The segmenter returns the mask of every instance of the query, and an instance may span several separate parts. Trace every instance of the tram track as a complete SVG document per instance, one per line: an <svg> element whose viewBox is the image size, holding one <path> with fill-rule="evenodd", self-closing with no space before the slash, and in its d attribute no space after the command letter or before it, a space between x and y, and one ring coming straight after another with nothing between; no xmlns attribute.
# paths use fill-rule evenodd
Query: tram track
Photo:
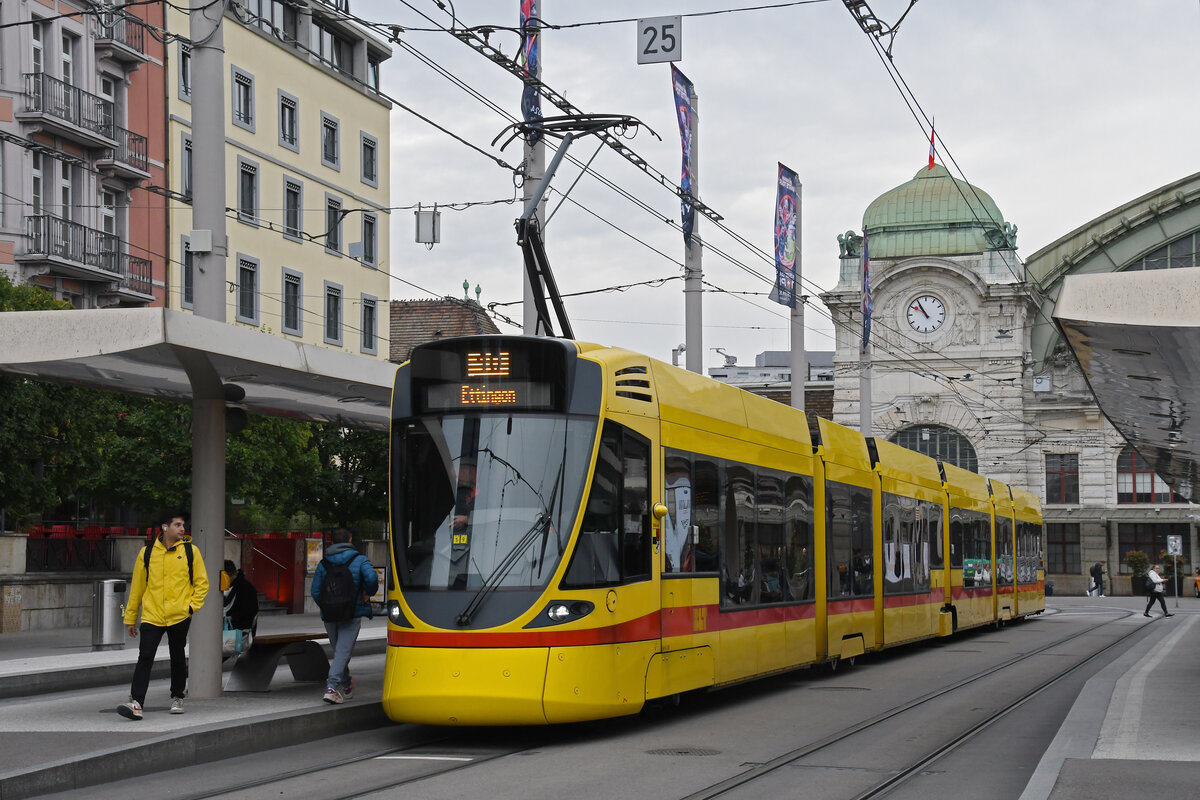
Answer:
<svg viewBox="0 0 1200 800"><path fill-rule="evenodd" d="M913 710L966 688L1023 662L1133 616L1135 612L1128 612L1117 619L1104 621L987 668L947 685L872 716L816 741L786 752L748 770L687 795L681 800L709 800L746 788L783 768L795 765L800 761L842 743ZM853 800L868 800L885 796L892 790L996 724L1035 697L1095 659L1145 630L1144 626L1133 629L1047 678L1009 702L984 719L961 731L900 769L889 770L889 776L872 787L853 796Z"/></svg>

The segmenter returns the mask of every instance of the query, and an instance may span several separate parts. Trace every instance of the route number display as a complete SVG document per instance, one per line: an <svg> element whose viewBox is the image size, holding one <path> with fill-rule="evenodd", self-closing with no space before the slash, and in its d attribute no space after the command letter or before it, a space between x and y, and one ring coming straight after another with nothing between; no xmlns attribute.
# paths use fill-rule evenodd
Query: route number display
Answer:
<svg viewBox="0 0 1200 800"><path fill-rule="evenodd" d="M681 61L681 56L682 39L681 15L637 20L637 64Z"/></svg>

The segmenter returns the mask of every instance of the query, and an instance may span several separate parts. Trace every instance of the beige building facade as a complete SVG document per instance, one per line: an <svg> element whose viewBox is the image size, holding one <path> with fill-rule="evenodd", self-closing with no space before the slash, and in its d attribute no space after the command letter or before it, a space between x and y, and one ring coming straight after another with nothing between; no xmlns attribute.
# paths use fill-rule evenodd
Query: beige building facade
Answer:
<svg viewBox="0 0 1200 800"><path fill-rule="evenodd" d="M392 54L384 41L341 15L337 2L258 0L230 5L224 17L225 170L228 244L226 321L293 340L388 359L389 235L389 102L379 94L380 64ZM169 309L192 308L194 280L190 247L192 174L206 166L192 161L191 53L187 43L172 43L167 83L171 169ZM188 17L173 9L168 14L168 29L187 34Z"/></svg>

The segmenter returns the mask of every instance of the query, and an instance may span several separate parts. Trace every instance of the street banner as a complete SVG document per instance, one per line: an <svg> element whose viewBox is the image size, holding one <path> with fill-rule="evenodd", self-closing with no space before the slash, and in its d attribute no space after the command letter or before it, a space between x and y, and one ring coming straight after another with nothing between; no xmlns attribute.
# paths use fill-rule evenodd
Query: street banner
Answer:
<svg viewBox="0 0 1200 800"><path fill-rule="evenodd" d="M796 304L796 276L798 205L797 191L798 175L780 162L778 166L777 197L775 208L774 231L775 261L777 271L775 289L771 297L779 303L794 309Z"/></svg>
<svg viewBox="0 0 1200 800"><path fill-rule="evenodd" d="M537 81L540 70L540 36L537 29L540 24L538 16L538 0L521 0L520 11L520 28L522 32L522 57L525 80L523 88L521 106L523 119L526 123L542 120L542 115L539 92L532 81ZM540 134L531 134L528 138L528 143L532 145L540 138Z"/></svg>
<svg viewBox="0 0 1200 800"><path fill-rule="evenodd" d="M695 184L693 165L693 127L692 123L693 111L691 100L693 84L673 63L671 67L674 99L680 131L682 148L681 193L681 224L683 231L685 246L690 247L694 225L693 188Z"/></svg>

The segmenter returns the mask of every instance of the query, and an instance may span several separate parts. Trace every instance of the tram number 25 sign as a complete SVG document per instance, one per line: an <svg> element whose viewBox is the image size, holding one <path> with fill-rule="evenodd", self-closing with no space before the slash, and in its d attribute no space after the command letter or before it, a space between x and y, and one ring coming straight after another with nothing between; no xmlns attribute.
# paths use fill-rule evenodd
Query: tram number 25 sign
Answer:
<svg viewBox="0 0 1200 800"><path fill-rule="evenodd" d="M637 64L681 61L682 39L681 16L662 17L641 19L637 21Z"/></svg>
<svg viewBox="0 0 1200 800"><path fill-rule="evenodd" d="M1182 541L1182 536L1178 535L1169 535L1167 538L1167 554L1173 556L1183 556Z"/></svg>

